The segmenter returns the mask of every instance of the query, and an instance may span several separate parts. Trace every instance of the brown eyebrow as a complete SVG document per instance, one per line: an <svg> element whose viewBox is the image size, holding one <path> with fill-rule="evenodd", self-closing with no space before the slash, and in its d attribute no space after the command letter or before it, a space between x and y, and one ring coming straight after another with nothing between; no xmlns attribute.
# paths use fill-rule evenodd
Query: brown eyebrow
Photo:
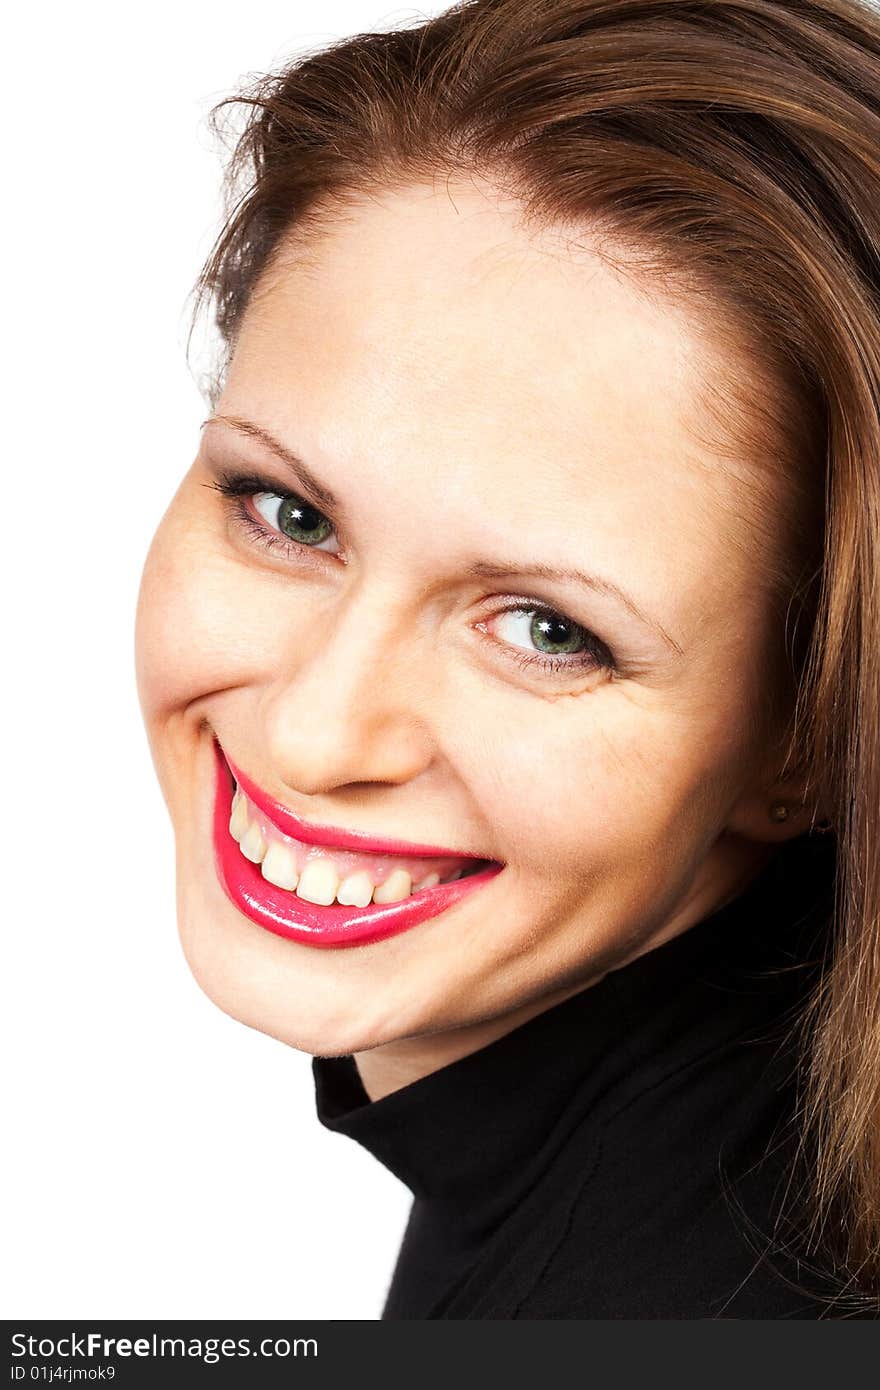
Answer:
<svg viewBox="0 0 880 1390"><path fill-rule="evenodd" d="M540 563L525 566L477 560L467 567L467 577L497 580L524 577L554 582L575 582L592 591L616 597L640 622L656 630L669 647L681 656L683 649L657 620L645 614L626 591L611 581L577 569L564 569ZM317 479L301 458L276 439L270 432L255 423L239 417L216 413L202 423L202 428L214 422L225 423L246 436L256 439L280 459L288 468L306 492L339 515L344 515L344 509L334 493Z"/></svg>
<svg viewBox="0 0 880 1390"><path fill-rule="evenodd" d="M497 580L521 577L529 577L554 582L575 582L592 591L616 597L640 621L658 632L665 642L679 655L683 655L682 648L657 620L645 614L628 593L612 581L575 569L565 569L539 563L530 565L511 564L505 565L484 561L476 561L468 567L467 574L471 577Z"/></svg>
<svg viewBox="0 0 880 1390"><path fill-rule="evenodd" d="M255 423L239 417L222 414L215 414L202 422L201 429L212 423L224 423L248 437L253 438L262 444L280 459L292 473L303 489L325 507L342 516L343 508L333 492L317 479L301 458L276 439L271 433Z"/></svg>

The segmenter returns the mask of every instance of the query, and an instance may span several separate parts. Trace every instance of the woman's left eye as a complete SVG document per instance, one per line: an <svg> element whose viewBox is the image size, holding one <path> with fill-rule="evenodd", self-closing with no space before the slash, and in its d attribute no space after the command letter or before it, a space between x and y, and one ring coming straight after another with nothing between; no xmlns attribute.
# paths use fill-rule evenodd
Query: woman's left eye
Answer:
<svg viewBox="0 0 880 1390"><path fill-rule="evenodd" d="M550 671L615 670L615 659L608 647L590 631L558 611L535 604L531 605L521 602L504 610L478 626L483 627L490 621L496 625L494 634L504 645L520 649L522 654L511 655L523 669L534 666Z"/></svg>

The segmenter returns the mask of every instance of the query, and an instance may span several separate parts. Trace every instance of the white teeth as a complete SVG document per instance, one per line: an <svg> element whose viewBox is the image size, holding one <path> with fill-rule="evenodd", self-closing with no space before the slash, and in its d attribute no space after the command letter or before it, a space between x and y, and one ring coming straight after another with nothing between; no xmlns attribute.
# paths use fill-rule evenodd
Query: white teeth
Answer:
<svg viewBox="0 0 880 1390"><path fill-rule="evenodd" d="M339 873L332 858L324 853L308 859L299 874L293 845L271 839L267 842L258 821L248 819L252 809L247 798L236 785L231 804L229 833L238 843L243 855L260 867L265 880L287 891L295 891L299 897L318 905L328 906L335 903L366 908L370 903L385 904L400 901L417 892L460 878L465 870L461 867L443 879L438 871L432 871L415 883L407 869L395 868L380 885L375 885L367 870L351 871L340 881Z"/></svg>
<svg viewBox="0 0 880 1390"><path fill-rule="evenodd" d="M377 903L392 903L403 899L409 896L411 891L411 876L408 871L397 867L375 890L373 896L373 901Z"/></svg>
<svg viewBox="0 0 880 1390"><path fill-rule="evenodd" d="M241 852L250 860L255 863L260 863L267 852L267 844L257 823L251 822L248 826L240 842Z"/></svg>
<svg viewBox="0 0 880 1390"><path fill-rule="evenodd" d="M315 904L329 906L335 899L339 883L339 878L335 868L329 858L314 858L307 862L300 876L296 890L298 896Z"/></svg>
<svg viewBox="0 0 880 1390"><path fill-rule="evenodd" d="M273 841L269 845L261 864L261 871L264 878L278 887L292 891L297 887L298 877L294 855L286 846Z"/></svg>
<svg viewBox="0 0 880 1390"><path fill-rule="evenodd" d="M368 906L373 897L374 885L366 871L357 871L344 878L337 889L336 898L340 904L362 907Z"/></svg>
<svg viewBox="0 0 880 1390"><path fill-rule="evenodd" d="M247 802L238 789L233 798L229 826L230 834L239 843L247 831L248 825Z"/></svg>
<svg viewBox="0 0 880 1390"><path fill-rule="evenodd" d="M417 892L437 885L440 881L440 874L437 872L432 872L418 883L413 885L413 892Z"/></svg>

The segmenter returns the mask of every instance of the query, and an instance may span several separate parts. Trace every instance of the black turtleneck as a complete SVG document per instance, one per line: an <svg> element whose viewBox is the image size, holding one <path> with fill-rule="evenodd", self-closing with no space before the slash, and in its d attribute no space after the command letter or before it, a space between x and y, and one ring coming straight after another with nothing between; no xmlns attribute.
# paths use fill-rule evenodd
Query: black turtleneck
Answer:
<svg viewBox="0 0 880 1390"><path fill-rule="evenodd" d="M740 895L695 926L478 1050L372 1103L351 1057L313 1059L318 1117L324 1126L355 1139L408 1186L415 1198L382 1315L382 1319L707 1318L807 1318L854 1316L819 1296L832 1287L799 1251L800 1212L780 1203L790 1171L795 1172L796 1052L791 1033L829 938L835 866L833 837L803 836L785 845Z"/></svg>

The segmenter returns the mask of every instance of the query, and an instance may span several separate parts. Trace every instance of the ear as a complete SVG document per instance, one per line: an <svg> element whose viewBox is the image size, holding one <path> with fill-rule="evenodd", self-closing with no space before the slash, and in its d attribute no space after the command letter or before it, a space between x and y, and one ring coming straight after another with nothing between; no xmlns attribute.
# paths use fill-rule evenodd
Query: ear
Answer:
<svg viewBox="0 0 880 1390"><path fill-rule="evenodd" d="M810 799L807 779L804 774L795 772L783 777L762 780L745 789L731 810L726 827L727 832L756 842L779 843L795 838L825 821L827 816L821 805L816 804L815 795Z"/></svg>

